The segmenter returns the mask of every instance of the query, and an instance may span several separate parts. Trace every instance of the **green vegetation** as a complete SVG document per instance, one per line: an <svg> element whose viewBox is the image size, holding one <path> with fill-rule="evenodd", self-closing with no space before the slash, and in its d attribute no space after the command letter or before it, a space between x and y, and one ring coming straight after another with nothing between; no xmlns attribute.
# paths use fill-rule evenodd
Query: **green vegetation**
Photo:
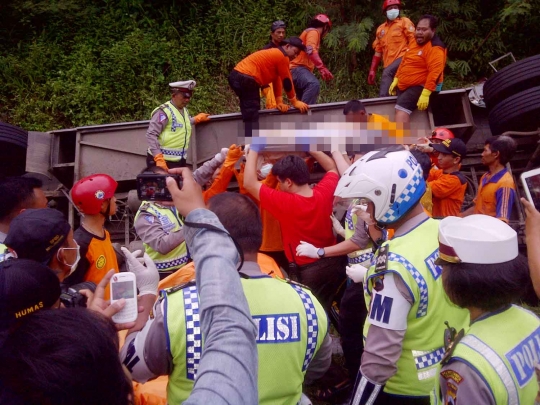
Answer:
<svg viewBox="0 0 540 405"><path fill-rule="evenodd" d="M377 90L365 83L373 51L371 45L377 25L385 21L381 11L382 0L284 0L280 2L269 0L88 0L5 0L0 3L0 78L0 120L31 130L48 130L86 125L148 119L153 108L168 98L167 82L194 78L199 84L190 108L193 113L204 111L215 114L238 111L237 101L227 83L227 75L237 62L266 43L271 22L283 18L288 24L288 35L299 35L312 15L323 11L331 17L334 28L325 39L321 54L336 79L329 84L323 84L320 103L376 96ZM404 13L414 21L423 14L431 13L441 18L439 33L449 48L445 88L463 86L490 74L489 61L511 51L518 59L540 53L540 0L407 0Z"/></svg>

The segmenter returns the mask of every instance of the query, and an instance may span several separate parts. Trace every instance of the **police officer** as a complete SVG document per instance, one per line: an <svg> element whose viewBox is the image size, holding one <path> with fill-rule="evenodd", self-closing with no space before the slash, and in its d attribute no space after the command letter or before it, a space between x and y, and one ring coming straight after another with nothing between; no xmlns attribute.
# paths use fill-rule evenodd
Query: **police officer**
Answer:
<svg viewBox="0 0 540 405"><path fill-rule="evenodd" d="M351 404L429 404L435 388L437 367L444 353L443 336L446 321L463 328L468 319L468 313L448 303L443 290L440 268L433 263L438 258L438 222L429 218L424 212L420 202L426 188L420 165L408 151L393 148L368 153L350 167L340 179L335 195L344 198L365 198L374 204L374 218L379 226L395 229L393 238L383 243L376 254L375 263L368 271L365 282L366 302L369 311L364 330L366 338L364 351Z"/></svg>
<svg viewBox="0 0 540 405"><path fill-rule="evenodd" d="M186 151L188 148L192 130L192 125L201 123L209 120L209 114L205 113L200 113L194 117L190 117L189 113L186 107L192 96L196 83L194 80L184 81L169 83L171 94L171 100L154 109L146 135L148 145L147 166L156 165L166 170L170 168L185 166L186 160Z"/></svg>
<svg viewBox="0 0 540 405"><path fill-rule="evenodd" d="M243 251L244 262L240 269L243 289L247 299L253 320L258 328L257 341L259 364L259 404L287 403L296 404L301 396L304 379L314 380L322 376L329 366L331 359L331 340L327 332L328 321L323 308L308 289L263 274L257 262L257 253L262 241L262 228L259 210L249 197L236 193L222 193L209 200L209 207ZM197 373L203 344L199 324L199 298L196 284L189 284L164 291L155 305L151 316L142 331L128 335L121 353L122 360L137 381L144 382L159 375L169 374L167 393L168 403L181 403L190 395Z"/></svg>
<svg viewBox="0 0 540 405"><path fill-rule="evenodd" d="M514 404L534 404L539 387L534 368L540 357L540 321L536 315L512 303L519 302L530 281L526 258L518 254L518 241L516 232L509 226L496 218L484 215L473 215L466 218L448 217L441 221L439 231L439 258L437 262L443 267L442 278L445 291L454 304L469 311L471 323L464 336L461 330L445 357L439 379L444 404L467 403L479 405Z"/></svg>

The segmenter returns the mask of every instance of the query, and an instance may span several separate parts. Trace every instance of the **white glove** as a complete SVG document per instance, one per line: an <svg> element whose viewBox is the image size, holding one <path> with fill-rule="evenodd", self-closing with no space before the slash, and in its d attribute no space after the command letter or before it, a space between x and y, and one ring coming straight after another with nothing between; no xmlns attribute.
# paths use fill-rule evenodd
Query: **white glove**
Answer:
<svg viewBox="0 0 540 405"><path fill-rule="evenodd" d="M355 264L350 266L346 266L346 273L348 277L352 279L355 283L358 283L363 282L368 270L367 268L359 264Z"/></svg>
<svg viewBox="0 0 540 405"><path fill-rule="evenodd" d="M336 219L334 215L332 214L330 217L332 221L333 228L336 233L344 238L345 238L345 231L343 227L340 222Z"/></svg>
<svg viewBox="0 0 540 405"><path fill-rule="evenodd" d="M366 212L367 206L365 205L355 205L351 211L351 213L361 219L368 225L374 225L375 221L372 219L370 214Z"/></svg>
<svg viewBox="0 0 540 405"><path fill-rule="evenodd" d="M296 251L296 255L299 256L304 256L316 259L320 258L317 252L319 249L311 244L303 241L300 241L300 245L297 246Z"/></svg>
<svg viewBox="0 0 540 405"><path fill-rule="evenodd" d="M121 249L126 258L128 270L136 275L136 282L139 292L139 296L151 294L157 296L159 280L159 273L152 259L145 252L143 256L146 267L139 261L141 259L137 257L142 252L138 250L132 253L127 248L123 247Z"/></svg>
<svg viewBox="0 0 540 405"><path fill-rule="evenodd" d="M244 156L246 156L247 158L250 148L250 144L246 144L244 147Z"/></svg>
<svg viewBox="0 0 540 405"><path fill-rule="evenodd" d="M228 148L222 148L221 151L216 154L214 158L220 163L223 163L225 160L227 156L227 154L229 150Z"/></svg>

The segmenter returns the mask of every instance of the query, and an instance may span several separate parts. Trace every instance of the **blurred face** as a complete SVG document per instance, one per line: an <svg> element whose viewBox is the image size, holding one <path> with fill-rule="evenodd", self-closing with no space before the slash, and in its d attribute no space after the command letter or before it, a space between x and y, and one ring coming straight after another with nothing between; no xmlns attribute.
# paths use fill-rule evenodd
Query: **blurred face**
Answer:
<svg viewBox="0 0 540 405"><path fill-rule="evenodd" d="M435 33L435 31L430 28L430 21L427 19L422 19L424 20L420 20L416 28L416 32L415 36L416 40L419 45L424 45L432 39Z"/></svg>
<svg viewBox="0 0 540 405"><path fill-rule="evenodd" d="M186 107L190 100L192 95L192 92L188 91L179 91L172 95L172 100L175 106L179 109Z"/></svg>
<svg viewBox="0 0 540 405"><path fill-rule="evenodd" d="M356 112L349 112L345 117L346 122L367 122L368 120L368 114L364 111L360 111Z"/></svg>
<svg viewBox="0 0 540 405"><path fill-rule="evenodd" d="M499 154L498 152L492 152L490 148L490 145L485 145L481 157L482 155L482 163L487 166L489 166L497 161Z"/></svg>
<svg viewBox="0 0 540 405"><path fill-rule="evenodd" d="M300 51L299 48L289 45L291 44L286 44L283 48L283 49L285 53L289 58L291 60L295 59L298 55Z"/></svg>
<svg viewBox="0 0 540 405"><path fill-rule="evenodd" d="M40 188L35 188L34 191L34 204L33 208L37 209L40 208L47 208L47 205L48 201L42 189Z"/></svg>
<svg viewBox="0 0 540 405"><path fill-rule="evenodd" d="M285 37L285 29L283 28L279 28L272 32L271 35L272 41L277 44L279 44Z"/></svg>

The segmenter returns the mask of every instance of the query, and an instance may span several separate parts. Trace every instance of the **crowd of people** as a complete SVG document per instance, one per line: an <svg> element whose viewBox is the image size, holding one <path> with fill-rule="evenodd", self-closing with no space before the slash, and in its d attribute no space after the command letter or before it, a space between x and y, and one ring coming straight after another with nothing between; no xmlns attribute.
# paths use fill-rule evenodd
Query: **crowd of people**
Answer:
<svg viewBox="0 0 540 405"><path fill-rule="evenodd" d="M173 201L157 200L147 193L135 216L133 226L142 243L142 250L114 249L106 221L116 211L117 182L107 174L95 174L76 181L70 192L71 202L81 215L80 225L74 230L61 212L48 207L41 181L25 176L0 179L0 404L28 404L310 404L312 399L339 404L531 404L540 400L538 380L540 357L540 320L520 305L533 288L540 297L540 212L524 199L528 259L519 253L517 232L509 225L517 193L507 166L516 151L516 142L506 135L487 139L481 159L486 168L471 208L463 207L468 182L460 170L467 153L466 145L447 128L438 128L415 144L366 151L346 151L334 146L326 152L276 152L259 143L226 147L194 172L185 166L192 126L209 120L208 113L191 117L186 107L197 83L191 80L171 83L171 100L153 110L147 134L147 166L141 174L163 175ZM304 112L317 101L320 85L312 70L316 67L324 81L334 78L317 53L322 39L332 27L327 15L317 15L299 37L285 38L286 23L274 21L269 44L237 64L228 79L238 97L248 139L256 127L262 93L269 108L288 111L281 95L284 89L291 104ZM383 59L381 97L398 92L395 121L407 122L413 109L425 109L441 85L446 51L435 31L438 21L432 16L423 16L416 26L400 14L400 0L385 0L382 8L388 20L378 28L368 81L374 85L377 67ZM111 319L126 306L126 299L110 301L110 281L120 270L135 273L138 293L136 321L116 324ZM389 122L379 114L368 113L360 100L349 101L343 111L345 122ZM333 358L336 346L342 346L344 361L342 378L330 378L340 367ZM171 176L181 176L181 185Z"/></svg>

